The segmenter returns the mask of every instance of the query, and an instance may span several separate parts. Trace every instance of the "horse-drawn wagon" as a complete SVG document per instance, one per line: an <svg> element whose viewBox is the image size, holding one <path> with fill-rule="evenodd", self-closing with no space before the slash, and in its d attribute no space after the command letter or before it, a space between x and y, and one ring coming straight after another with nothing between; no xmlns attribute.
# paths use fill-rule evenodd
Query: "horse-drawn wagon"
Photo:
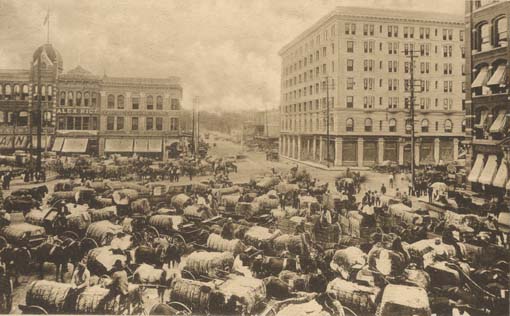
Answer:
<svg viewBox="0 0 510 316"><path fill-rule="evenodd" d="M31 282L26 292L25 304L19 306L24 314L108 314L112 315L131 314L136 314L141 313L144 309L142 295L142 289L138 286L130 284L128 290L128 298L121 303L120 298L111 294L109 289L98 286L94 286L87 288L82 292L78 292L73 289L71 284L60 283L52 281L42 280Z"/></svg>
<svg viewBox="0 0 510 316"><path fill-rule="evenodd" d="M11 224L0 228L0 248L2 248L8 244L11 244L16 247L26 247L29 249L38 245L47 240L46 230L43 227L26 223L18 223L16 224Z"/></svg>
<svg viewBox="0 0 510 316"><path fill-rule="evenodd" d="M150 236L156 237L165 236L171 239L175 242L183 244L191 243L202 244L207 240L208 232L201 228L198 224L191 222L182 215L168 214L154 214L148 218L146 223L145 232Z"/></svg>
<svg viewBox="0 0 510 316"><path fill-rule="evenodd" d="M97 222L91 223L86 230L85 237L82 242L90 242L94 247L110 245L117 235L124 234L122 226L113 223L107 220L103 220Z"/></svg>

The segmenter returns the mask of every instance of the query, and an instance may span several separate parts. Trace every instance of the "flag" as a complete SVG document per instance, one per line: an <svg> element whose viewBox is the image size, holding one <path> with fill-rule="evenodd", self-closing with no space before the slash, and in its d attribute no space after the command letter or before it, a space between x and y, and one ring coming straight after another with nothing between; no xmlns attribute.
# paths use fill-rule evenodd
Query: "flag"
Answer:
<svg viewBox="0 0 510 316"><path fill-rule="evenodd" d="M50 13L49 8L48 10L44 20L43 25L46 25L49 21Z"/></svg>

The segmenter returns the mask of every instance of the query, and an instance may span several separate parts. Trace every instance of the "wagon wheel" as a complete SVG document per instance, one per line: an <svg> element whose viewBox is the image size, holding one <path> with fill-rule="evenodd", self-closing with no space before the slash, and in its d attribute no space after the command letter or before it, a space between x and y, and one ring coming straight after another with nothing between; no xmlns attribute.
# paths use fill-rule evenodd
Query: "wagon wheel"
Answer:
<svg viewBox="0 0 510 316"><path fill-rule="evenodd" d="M146 236L149 240L150 241L160 237L159 231L153 226L148 226L145 231Z"/></svg>
<svg viewBox="0 0 510 316"><path fill-rule="evenodd" d="M74 240L78 240L80 239L77 233L72 231L65 231L62 235L62 237L66 237L70 238Z"/></svg>
<svg viewBox="0 0 510 316"><path fill-rule="evenodd" d="M187 270L182 270L181 273L183 277L187 277L192 280L196 280L196 278L193 274L193 273Z"/></svg>
<svg viewBox="0 0 510 316"><path fill-rule="evenodd" d="M173 302L169 302L167 305L171 307L174 307L175 305L175 309L177 309L180 311L175 315L191 315L192 313L191 309L185 305L180 302L174 301Z"/></svg>
<svg viewBox="0 0 510 316"><path fill-rule="evenodd" d="M85 238L81 240L81 244L82 248L85 252L87 252L92 249L97 248L98 246L97 242L93 239L89 238Z"/></svg>
<svg viewBox="0 0 510 316"><path fill-rule="evenodd" d="M345 306L342 306L343 310L344 310L345 316L357 316L357 314L351 309Z"/></svg>
<svg viewBox="0 0 510 316"><path fill-rule="evenodd" d="M48 312L43 308L39 306L33 305L29 306L26 306L23 311L24 313L29 314L47 315L48 315Z"/></svg>
<svg viewBox="0 0 510 316"><path fill-rule="evenodd" d="M7 240L2 236L0 236L0 250L6 247L8 244Z"/></svg>
<svg viewBox="0 0 510 316"><path fill-rule="evenodd" d="M111 241L114 239L115 235L113 233L109 232L102 237L100 243L102 246L111 244Z"/></svg>
<svg viewBox="0 0 510 316"><path fill-rule="evenodd" d="M184 250L187 246L187 245L186 241L182 235L178 233L176 233L171 236L170 237L170 241L175 244L178 245L180 245L184 247Z"/></svg>

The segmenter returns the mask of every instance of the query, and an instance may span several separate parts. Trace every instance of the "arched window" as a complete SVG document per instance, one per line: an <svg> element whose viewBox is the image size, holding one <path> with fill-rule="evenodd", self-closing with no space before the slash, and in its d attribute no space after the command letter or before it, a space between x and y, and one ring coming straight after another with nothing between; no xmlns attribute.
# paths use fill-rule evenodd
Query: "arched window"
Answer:
<svg viewBox="0 0 510 316"><path fill-rule="evenodd" d="M445 120L444 124L444 128L445 132L450 133L452 132L453 128L453 124L451 120L447 119L448 120Z"/></svg>
<svg viewBox="0 0 510 316"><path fill-rule="evenodd" d="M366 118L368 119L365 119L364 128L365 126L365 132L371 132L372 130L372 120L370 118Z"/></svg>
<svg viewBox="0 0 510 316"><path fill-rule="evenodd" d="M19 85L17 84L14 85L13 93L14 99L19 100L21 96L21 90Z"/></svg>
<svg viewBox="0 0 510 316"><path fill-rule="evenodd" d="M465 132L466 128L466 121L465 118L462 122L462 126L461 129L462 127L462 132Z"/></svg>
<svg viewBox="0 0 510 316"><path fill-rule="evenodd" d="M47 100L50 101L52 100L53 92L53 87L50 85L48 85L47 88Z"/></svg>
<svg viewBox="0 0 510 316"><path fill-rule="evenodd" d="M76 95L76 104L77 106L81 106L82 104L82 94L81 92L77 92Z"/></svg>
<svg viewBox="0 0 510 316"><path fill-rule="evenodd" d="M124 96L122 95L118 95L117 98L117 108L120 109L124 109Z"/></svg>
<svg viewBox="0 0 510 316"><path fill-rule="evenodd" d="M161 96L157 96L156 107L157 110L162 110L163 108L163 97Z"/></svg>
<svg viewBox="0 0 510 316"><path fill-rule="evenodd" d="M24 84L22 87L22 94L21 98L22 100L26 100L28 96L29 92L28 87L28 85ZM1 91L0 93L1 95Z"/></svg>
<svg viewBox="0 0 510 316"><path fill-rule="evenodd" d="M22 111L18 113L17 126L26 126L28 125L28 121L29 113L26 111Z"/></svg>
<svg viewBox="0 0 510 316"><path fill-rule="evenodd" d="M43 114L43 125L46 126L51 126L52 120L52 112L50 111L45 111Z"/></svg>
<svg viewBox="0 0 510 316"><path fill-rule="evenodd" d="M507 18L503 16L496 19L494 22L495 29L494 30L494 38L495 42L494 43L496 47L506 47L508 44L508 31Z"/></svg>
<svg viewBox="0 0 510 316"><path fill-rule="evenodd" d="M488 23L487 22L483 22L476 27L476 36L475 41L476 47L478 51L485 51L490 49L491 47L491 39L490 41L491 36L490 27Z"/></svg>
<svg viewBox="0 0 510 316"><path fill-rule="evenodd" d="M60 106L65 106L66 102L66 92L62 91L60 94Z"/></svg>
<svg viewBox="0 0 510 316"><path fill-rule="evenodd" d="M423 119L421 122L421 132L423 133L427 133L429 130L429 121L427 119Z"/></svg>
<svg viewBox="0 0 510 316"><path fill-rule="evenodd" d="M84 106L86 106L86 107L90 105L90 94L89 92L85 92L84 95Z"/></svg>
<svg viewBox="0 0 510 316"><path fill-rule="evenodd" d="M153 96L149 95L148 97L147 95L147 102L146 107L147 105L147 110L153 110L154 107L153 102Z"/></svg>
<svg viewBox="0 0 510 316"><path fill-rule="evenodd" d="M96 92L92 92L91 97L91 104L92 106L96 106L97 104L97 94Z"/></svg>
<svg viewBox="0 0 510 316"><path fill-rule="evenodd" d="M107 107L110 108L114 108L115 104L115 99L114 95L110 94L109 96L108 94Z"/></svg>
<svg viewBox="0 0 510 316"><path fill-rule="evenodd" d="M352 118L348 118L346 121L346 131L349 132L353 132L354 130L354 120Z"/></svg>
<svg viewBox="0 0 510 316"><path fill-rule="evenodd" d="M397 126L396 120L392 118L392 119L389 120L389 131L392 132L396 132L396 124Z"/></svg>
<svg viewBox="0 0 510 316"><path fill-rule="evenodd" d="M11 92L12 94L11 87L8 83L7 85L6 83L4 92L5 96L5 99L10 99L11 97Z"/></svg>
<svg viewBox="0 0 510 316"><path fill-rule="evenodd" d="M73 106L74 99L74 95L73 92L68 92L67 95L67 101L68 99L67 104L69 106Z"/></svg>

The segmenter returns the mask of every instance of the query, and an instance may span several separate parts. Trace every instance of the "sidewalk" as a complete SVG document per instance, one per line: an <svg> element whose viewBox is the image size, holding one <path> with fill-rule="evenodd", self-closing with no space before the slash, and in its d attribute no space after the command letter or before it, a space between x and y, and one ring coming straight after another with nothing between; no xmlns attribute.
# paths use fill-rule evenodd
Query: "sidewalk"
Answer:
<svg viewBox="0 0 510 316"><path fill-rule="evenodd" d="M328 168L327 166L320 163L309 161L301 161L293 158L282 156L280 156L280 158L296 163L323 170L332 171L344 171L348 169L352 171L367 171L371 169L368 167L359 167L353 166L355 167L335 166L331 166Z"/></svg>

